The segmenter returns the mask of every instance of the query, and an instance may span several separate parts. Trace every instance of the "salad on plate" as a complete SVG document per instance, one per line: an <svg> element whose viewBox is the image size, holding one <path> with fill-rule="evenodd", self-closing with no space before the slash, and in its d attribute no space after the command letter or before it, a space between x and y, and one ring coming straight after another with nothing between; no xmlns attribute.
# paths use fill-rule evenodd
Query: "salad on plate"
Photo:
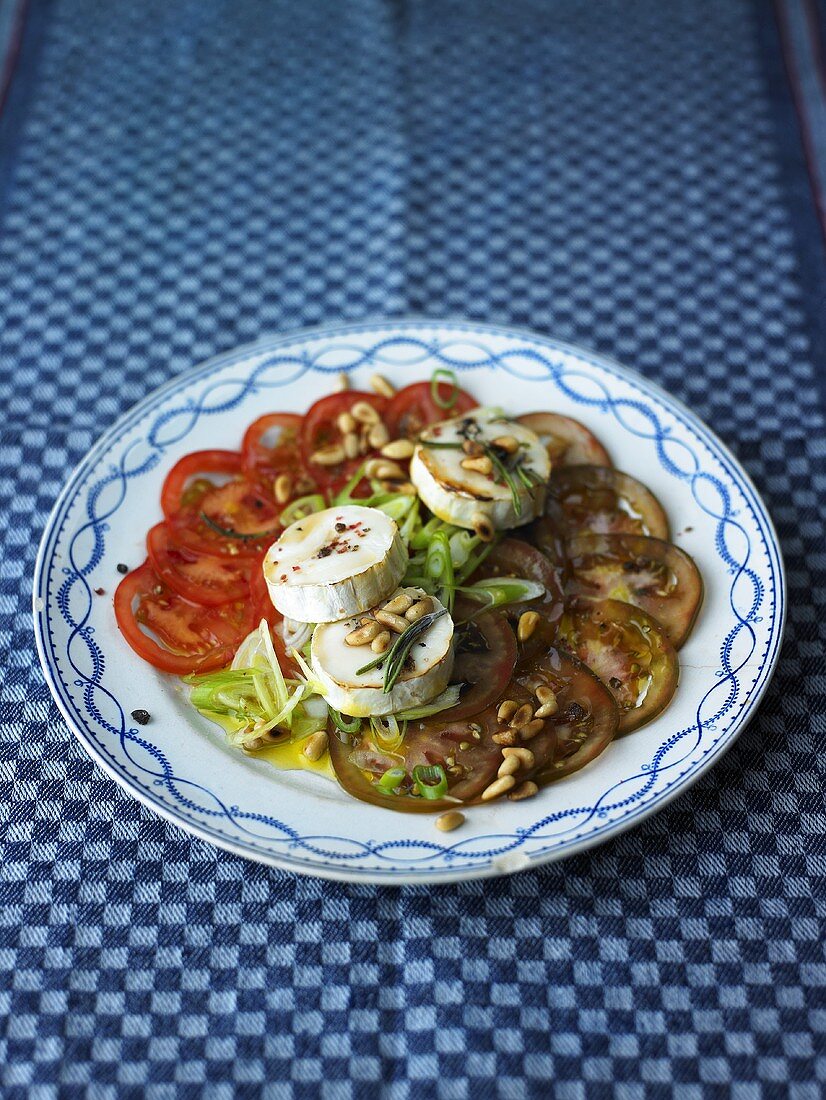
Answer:
<svg viewBox="0 0 826 1100"><path fill-rule="evenodd" d="M657 498L633 475L616 470L600 441L582 423L558 414L478 405L452 372L440 369L430 378L396 390L385 377L373 376L370 392L343 388L316 401L305 413L268 412L249 426L238 450L199 450L180 459L165 477L160 504L164 519L146 533L147 561L124 576L115 595L115 615L124 638L139 656L163 672L183 678L191 706L223 729L231 745L281 767L310 769L337 782L353 797L395 811L436 814L439 829L455 829L473 804L529 798L598 757L615 738L629 734L664 711L678 687L678 650L690 633L702 601L703 583L693 559L669 541L669 519Z"/></svg>

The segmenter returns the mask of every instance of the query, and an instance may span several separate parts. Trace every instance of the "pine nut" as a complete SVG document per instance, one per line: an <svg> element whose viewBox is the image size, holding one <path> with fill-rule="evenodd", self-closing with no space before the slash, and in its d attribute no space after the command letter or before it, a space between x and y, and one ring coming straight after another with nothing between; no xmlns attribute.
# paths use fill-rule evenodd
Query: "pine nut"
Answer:
<svg viewBox="0 0 826 1100"><path fill-rule="evenodd" d="M343 445L346 457L350 459L356 458L359 453L360 444L358 435L354 432L347 432L343 438Z"/></svg>
<svg viewBox="0 0 826 1100"><path fill-rule="evenodd" d="M535 688L534 694L541 704L545 704L557 701L555 692L550 688L544 685L540 685Z"/></svg>
<svg viewBox="0 0 826 1100"><path fill-rule="evenodd" d="M380 633L381 628L378 622L370 621L353 630L346 635L344 640L346 645L356 647L368 644Z"/></svg>
<svg viewBox="0 0 826 1100"><path fill-rule="evenodd" d="M543 719L539 718L529 722L524 726L520 728L519 733L523 740L530 740L543 730L545 724Z"/></svg>
<svg viewBox="0 0 826 1100"><path fill-rule="evenodd" d="M380 460L380 464L376 469L375 475L378 479L399 480L405 479L405 474L399 465L389 460Z"/></svg>
<svg viewBox="0 0 826 1100"><path fill-rule="evenodd" d="M485 789L480 796L482 801L488 801L494 799L511 790L515 785L515 780L513 775L507 775L502 777L498 778Z"/></svg>
<svg viewBox="0 0 826 1100"><path fill-rule="evenodd" d="M535 782L528 780L522 784L508 795L509 800L516 801L532 797L538 793L539 788Z"/></svg>
<svg viewBox="0 0 826 1100"><path fill-rule="evenodd" d="M370 384L374 392L382 396L389 398L393 397L396 392L395 387L383 376L379 374L373 374L370 379Z"/></svg>
<svg viewBox="0 0 826 1100"><path fill-rule="evenodd" d="M481 512L477 512L472 515L471 522L473 530L482 541L488 542L492 540L495 534L494 528L489 518Z"/></svg>
<svg viewBox="0 0 826 1100"><path fill-rule="evenodd" d="M477 472L484 475L490 475L493 471L493 465L490 459L485 455L478 457L470 457L466 458L461 461L461 467L464 469Z"/></svg>
<svg viewBox="0 0 826 1100"><path fill-rule="evenodd" d="M409 624L406 619L400 616L384 610L380 610L375 613L376 620L396 633L401 634L406 630Z"/></svg>
<svg viewBox="0 0 826 1100"><path fill-rule="evenodd" d="M412 605L405 613L405 618L408 623L415 622L433 610L433 601L428 595Z"/></svg>
<svg viewBox="0 0 826 1100"><path fill-rule="evenodd" d="M407 495L416 495L416 489L412 482L408 481L397 482L394 488L395 492Z"/></svg>
<svg viewBox="0 0 826 1100"><path fill-rule="evenodd" d="M520 762L515 756L509 756L511 757L504 758L499 768L497 773L500 778L505 776L512 775L518 771L520 767Z"/></svg>
<svg viewBox="0 0 826 1100"><path fill-rule="evenodd" d="M345 457L345 453L343 447L337 444L333 444L320 449L311 455L310 460L313 463L324 466L328 466L337 465L343 461Z"/></svg>
<svg viewBox="0 0 826 1100"><path fill-rule="evenodd" d="M463 441L462 445L462 449L465 454L472 457L477 457L485 453L484 447L477 441L468 439Z"/></svg>
<svg viewBox="0 0 826 1100"><path fill-rule="evenodd" d="M386 652L390 645L391 639L390 631L384 630L373 638L371 645L372 652L379 654Z"/></svg>
<svg viewBox="0 0 826 1100"><path fill-rule="evenodd" d="M286 503L290 498L292 490L292 480L289 474L281 474L275 479L274 486L274 494L277 503L282 504Z"/></svg>
<svg viewBox="0 0 826 1100"><path fill-rule="evenodd" d="M344 372L340 372L338 375L339 390L342 392L347 391L351 388L349 375Z"/></svg>
<svg viewBox="0 0 826 1100"><path fill-rule="evenodd" d="M379 458L369 459L365 466L365 472L368 477L372 478L394 480L403 480L405 476L404 472L398 464L390 460Z"/></svg>
<svg viewBox="0 0 826 1100"><path fill-rule="evenodd" d="M493 439L493 446L499 448L509 454L515 454L519 449L519 443L517 439L511 435L505 435Z"/></svg>
<svg viewBox="0 0 826 1100"><path fill-rule="evenodd" d="M558 705L555 700L553 703L547 703L543 704L535 710L534 715L535 718L544 719L556 714L558 710Z"/></svg>
<svg viewBox="0 0 826 1100"><path fill-rule="evenodd" d="M350 414L354 419L363 424L373 425L379 421L379 415L372 405L365 401L358 401L350 407Z"/></svg>
<svg viewBox="0 0 826 1100"><path fill-rule="evenodd" d="M534 611L526 611L521 615L518 623L517 632L519 641L525 642L533 635L540 620L539 614Z"/></svg>
<svg viewBox="0 0 826 1100"><path fill-rule="evenodd" d="M349 412L345 411L338 415L336 422L337 427L342 434L350 433L355 431L357 426L356 422Z"/></svg>
<svg viewBox="0 0 826 1100"><path fill-rule="evenodd" d="M491 739L496 744L507 746L514 746L519 739L519 735L516 730L508 729L493 735Z"/></svg>
<svg viewBox="0 0 826 1100"><path fill-rule="evenodd" d="M414 445L412 441L407 439L397 439L388 443L381 448L381 454L385 457L396 460L405 460L411 458L414 452Z"/></svg>
<svg viewBox="0 0 826 1100"><path fill-rule="evenodd" d="M400 593L385 604L383 610L399 615L402 615L413 606L414 600L410 596L405 593Z"/></svg>
<svg viewBox="0 0 826 1100"><path fill-rule="evenodd" d="M529 704L524 704L518 708L511 718L509 722L510 727L516 729L520 729L533 719L533 707Z"/></svg>
<svg viewBox="0 0 826 1100"><path fill-rule="evenodd" d="M328 744L328 740L327 733L322 730L312 735L305 744L302 751L304 756L311 762L318 761L327 750Z"/></svg>
<svg viewBox="0 0 826 1100"><path fill-rule="evenodd" d="M387 428L383 422L379 421L370 430L368 437L368 441L371 447L375 449L380 449L389 441L389 433Z"/></svg>
<svg viewBox="0 0 826 1100"><path fill-rule="evenodd" d="M515 700L507 699L501 703L497 713L497 719L501 722L505 722L511 719L518 709L518 705Z"/></svg>
<svg viewBox="0 0 826 1100"><path fill-rule="evenodd" d="M534 766L535 762L535 758L533 753L530 749L519 746L504 748L502 754L506 758L515 758L519 760L522 767L528 769Z"/></svg>
<svg viewBox="0 0 826 1100"><path fill-rule="evenodd" d="M465 822L465 816L460 811L449 811L441 815L436 819L435 824L436 828L440 831L445 832L453 831Z"/></svg>

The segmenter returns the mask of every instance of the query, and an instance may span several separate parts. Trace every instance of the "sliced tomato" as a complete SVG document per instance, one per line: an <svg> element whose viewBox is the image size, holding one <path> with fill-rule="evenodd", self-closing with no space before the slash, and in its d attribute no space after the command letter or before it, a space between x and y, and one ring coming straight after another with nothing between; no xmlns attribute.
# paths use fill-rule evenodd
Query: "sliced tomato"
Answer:
<svg viewBox="0 0 826 1100"><path fill-rule="evenodd" d="M472 731L466 721L450 721L438 718L410 723L403 741L396 752L388 753L366 732L353 738L334 729L329 734L330 755L337 778L346 791L360 800L391 810L410 813L439 813L456 808L456 800L473 801L494 780L501 760L501 746L493 742L490 735L495 731L495 715L489 706L481 722L475 722ZM413 777L414 767L442 765L447 779L450 798L428 800L419 795ZM383 792L377 782L389 768L403 768L405 773L397 793Z"/></svg>
<svg viewBox="0 0 826 1100"><path fill-rule="evenodd" d="M492 739L503 731L496 701L474 716L472 722L451 718L452 711L409 724L403 742L390 753L363 730L354 739L333 730L329 741L333 767L344 789L359 799L394 811L413 813L443 812L461 803L479 802L482 792L494 781L503 759L503 746ZM616 734L619 710L610 693L588 669L571 656L552 649L506 684L505 695L520 704L539 705L534 691L541 686L555 691L558 712L545 721L544 728L525 743L534 755L534 764L518 776L518 783L532 777L542 784L575 772L602 752ZM416 791L414 768L441 765L448 783L448 798L428 801ZM391 767L403 770L396 793L384 792L377 782Z"/></svg>
<svg viewBox="0 0 826 1100"><path fill-rule="evenodd" d="M539 412L519 416L516 421L534 432L545 445L551 459L552 469L581 464L610 467L612 464L607 452L594 434L580 422L572 418L549 412Z"/></svg>
<svg viewBox="0 0 826 1100"><path fill-rule="evenodd" d="M436 391L442 404L434 400L431 381L411 384L398 391L390 400L385 419L392 438L406 437L414 440L424 428L444 420L459 416L478 406L478 402L468 393L446 381L438 381Z"/></svg>
<svg viewBox="0 0 826 1100"><path fill-rule="evenodd" d="M253 475L256 480L270 481L285 473L290 475L295 488L295 497L313 491L313 481L309 480L303 464L300 446L301 429L304 417L297 414L276 412L263 415L252 423L245 433L242 445L242 462L245 471Z"/></svg>
<svg viewBox="0 0 826 1100"><path fill-rule="evenodd" d="M160 580L174 592L193 602L211 606L234 600L248 598L251 564L249 559L208 554L174 542L167 523L159 523L147 534L147 549L152 566Z"/></svg>
<svg viewBox="0 0 826 1100"><path fill-rule="evenodd" d="M335 445L343 445L344 436L337 422L342 413L348 412L358 403L367 403L383 420L388 402L384 396L358 391L344 391L328 395L315 402L308 411L303 421L300 442L303 464L320 486L332 492L338 491L356 471L366 458L377 453L368 443L369 427L358 425L357 431L360 445L360 455L351 459L346 458L334 464L325 464L314 461L314 456L323 449Z"/></svg>
<svg viewBox="0 0 826 1100"><path fill-rule="evenodd" d="M229 664L238 646L253 627L252 606L250 600L237 600L208 608L185 599L166 586L148 562L124 577L116 590L114 608L119 627L130 646L145 660L161 670L182 675L208 671Z"/></svg>
<svg viewBox="0 0 826 1100"><path fill-rule="evenodd" d="M557 649L550 649L539 658L522 668L515 679L514 692L515 701L536 703L535 691L543 686L554 692L557 711L545 720L544 728L527 743L535 758L534 771L519 778L531 778L540 785L562 778L578 770L601 754L618 732L619 710L610 692L594 673L577 659Z"/></svg>
<svg viewBox="0 0 826 1100"><path fill-rule="evenodd" d="M485 709L489 704L502 698L502 694L512 674L517 658L516 638L505 615L500 612L492 612L458 625L455 632L455 658L451 681L465 685L457 705L443 714L452 721L460 721L472 717ZM479 609L477 604L462 610L472 611Z"/></svg>
<svg viewBox="0 0 826 1100"><path fill-rule="evenodd" d="M656 619L665 631L674 648L680 648L692 629L703 598L703 582L696 565L691 557L673 544L651 537L628 535L579 535L566 546L570 570L568 589L572 595L595 599L616 599L641 608Z"/></svg>
<svg viewBox="0 0 826 1100"><path fill-rule="evenodd" d="M546 595L542 598L510 606L507 610L509 617L517 617L528 608L542 612L549 620L558 620L562 613L564 601L562 568L552 562L548 556L535 546L516 538L505 538L489 553L473 576L471 583L478 579L497 577L517 577L537 582L545 586Z"/></svg>
<svg viewBox="0 0 826 1100"><path fill-rule="evenodd" d="M668 522L665 512L656 497L642 484L630 475L605 467L582 465L562 468L552 472L548 490L547 513L561 531L565 531L569 538L582 533L609 534L625 533L646 535L667 540L669 536Z"/></svg>
<svg viewBox="0 0 826 1100"><path fill-rule="evenodd" d="M196 495L200 488L197 484L186 493L184 506L167 520L175 542L202 552L241 558L253 558L258 556L274 541L280 530L280 507L276 505L270 493L259 483L241 477L221 485L206 489L202 495Z"/></svg>
<svg viewBox="0 0 826 1100"><path fill-rule="evenodd" d="M240 476L243 470L242 456L236 452L225 450L206 450L191 453L180 459L172 468L165 479L161 494L161 506L167 520L184 510L192 511L194 506L217 485Z"/></svg>
<svg viewBox="0 0 826 1100"><path fill-rule="evenodd" d="M668 705L676 690L679 674L678 658L662 627L642 609L614 600L577 602L563 618L559 632L560 642L588 666L612 692L620 711L619 734L629 733L656 717Z"/></svg>

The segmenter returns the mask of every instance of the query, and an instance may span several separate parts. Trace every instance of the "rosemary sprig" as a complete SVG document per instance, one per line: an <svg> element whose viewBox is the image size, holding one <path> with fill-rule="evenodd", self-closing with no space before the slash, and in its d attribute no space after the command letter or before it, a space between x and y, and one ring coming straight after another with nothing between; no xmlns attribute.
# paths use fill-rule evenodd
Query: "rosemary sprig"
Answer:
<svg viewBox="0 0 826 1100"><path fill-rule="evenodd" d="M484 441L482 443L485 453L492 463L504 482L510 490L515 514L520 517L522 511L522 504L519 493L519 488L511 473L504 464L494 448Z"/></svg>
<svg viewBox="0 0 826 1100"><path fill-rule="evenodd" d="M384 664L384 673L383 692L387 694L391 691L402 671L406 659L413 645L418 637L425 632L441 617L447 613L447 609L443 608L438 611L429 613L411 624L398 637L388 652L369 662L356 671L356 675L360 675Z"/></svg>
<svg viewBox="0 0 826 1100"><path fill-rule="evenodd" d="M245 541L252 541L277 534L280 529L280 526L254 533L245 533L239 532L233 528L222 526L208 516L205 512L201 512L200 517L210 528L225 537Z"/></svg>

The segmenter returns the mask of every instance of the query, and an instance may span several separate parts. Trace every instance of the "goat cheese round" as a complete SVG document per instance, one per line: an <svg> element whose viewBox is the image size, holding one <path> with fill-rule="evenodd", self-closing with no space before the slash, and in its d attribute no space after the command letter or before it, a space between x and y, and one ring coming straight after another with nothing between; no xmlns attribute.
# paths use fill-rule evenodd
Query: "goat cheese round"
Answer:
<svg viewBox="0 0 826 1100"><path fill-rule="evenodd" d="M396 588L407 567L407 552L395 521L380 510L354 505L326 509L296 521L287 527L265 556L263 570L272 603L284 617L307 623L324 623L339 620L371 608Z"/></svg>

